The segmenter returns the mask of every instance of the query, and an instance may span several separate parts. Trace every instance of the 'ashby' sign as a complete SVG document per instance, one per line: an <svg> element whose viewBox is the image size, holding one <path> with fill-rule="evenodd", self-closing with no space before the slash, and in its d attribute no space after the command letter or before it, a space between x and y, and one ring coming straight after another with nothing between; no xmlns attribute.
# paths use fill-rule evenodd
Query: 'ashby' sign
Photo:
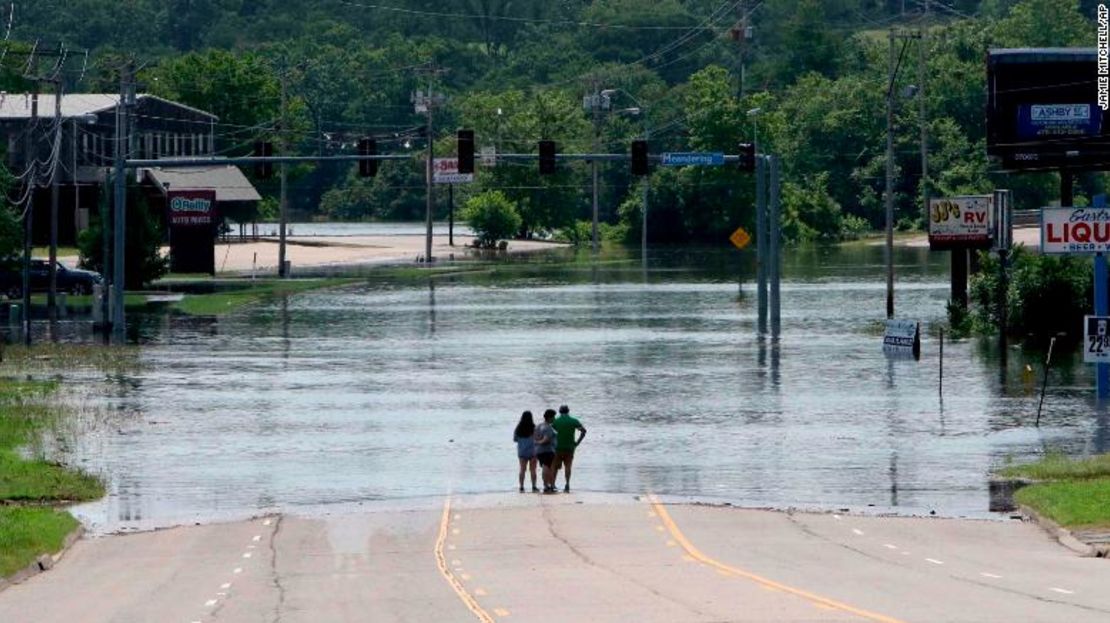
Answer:
<svg viewBox="0 0 1110 623"><path fill-rule="evenodd" d="M180 191L170 191L167 196L168 210L168 222L171 227L211 227L215 225L217 217L216 212L216 198L214 190L184 190Z"/></svg>
<svg viewBox="0 0 1110 623"><path fill-rule="evenodd" d="M1110 251L1110 208L1066 208L1043 208L1041 212L1041 248L1043 253L1066 254L1090 254Z"/></svg>

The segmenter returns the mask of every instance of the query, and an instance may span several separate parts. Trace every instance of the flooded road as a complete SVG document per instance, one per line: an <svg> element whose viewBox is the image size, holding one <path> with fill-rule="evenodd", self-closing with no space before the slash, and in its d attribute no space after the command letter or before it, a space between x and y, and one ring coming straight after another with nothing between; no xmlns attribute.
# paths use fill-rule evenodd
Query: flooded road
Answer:
<svg viewBox="0 0 1110 623"><path fill-rule="evenodd" d="M1095 409L1088 368L1067 357L1053 370L1041 428L1033 428L1043 354L1011 348L1003 366L994 339L946 343L944 397L938 397L937 329L945 318L947 256L917 249L898 250L897 315L923 322L923 355L920 361L888 361L880 348L885 299L881 247L861 246L789 250L782 284L783 336L778 345L755 335L756 308L750 258L720 249L653 252L646 273L638 260L521 265L494 271L400 283L371 278L349 287L276 299L224 318L141 318L144 341L139 368L118 378L73 377L102 397L108 421L78 438L71 459L109 479L111 495L77 510L97 530L212 520L255 513L377 500L412 500L454 492L515 492L517 466L511 432L521 412L567 404L590 431L576 460L574 483L580 490L694 496L753 506L858 507L953 516L986 516L989 469L1055 448L1075 453L1110 450L1110 416ZM748 275L738 297L737 269Z"/></svg>

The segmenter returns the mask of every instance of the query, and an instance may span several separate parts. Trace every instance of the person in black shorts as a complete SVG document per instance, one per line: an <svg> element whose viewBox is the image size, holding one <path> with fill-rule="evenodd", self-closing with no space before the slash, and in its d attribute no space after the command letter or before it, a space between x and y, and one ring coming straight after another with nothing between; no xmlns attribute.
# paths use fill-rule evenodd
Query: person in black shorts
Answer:
<svg viewBox="0 0 1110 623"><path fill-rule="evenodd" d="M544 485L544 493L555 493L555 473L553 467L556 437L555 431L551 424L555 418L556 412L552 409L547 409L543 414L544 422L536 426L534 437L536 457L542 468L542 478Z"/></svg>

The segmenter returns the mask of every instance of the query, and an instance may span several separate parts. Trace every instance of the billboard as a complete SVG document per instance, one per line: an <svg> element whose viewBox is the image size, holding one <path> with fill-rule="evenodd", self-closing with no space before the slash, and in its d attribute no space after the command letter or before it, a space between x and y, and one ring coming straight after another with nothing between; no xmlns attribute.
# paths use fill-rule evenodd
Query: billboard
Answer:
<svg viewBox="0 0 1110 623"><path fill-rule="evenodd" d="M435 158L433 161L433 182L436 184L451 184L470 183L474 181L474 173L462 174L458 172L458 158L451 158Z"/></svg>
<svg viewBox="0 0 1110 623"><path fill-rule="evenodd" d="M995 236L996 218L993 195L983 195L930 199L928 223L930 248L935 249L978 248L990 248Z"/></svg>
<svg viewBox="0 0 1110 623"><path fill-rule="evenodd" d="M183 189L168 191L166 195L166 218L170 248L171 271L177 273L200 273L215 274L215 240L219 218L216 191L212 189Z"/></svg>
<svg viewBox="0 0 1110 623"><path fill-rule="evenodd" d="M1018 171L1054 170L1059 169L1088 170L1110 169L1110 121L1099 97L1097 52L1094 48L1047 48L1043 49L1002 49L989 51L987 63L987 153L999 161L1003 169Z"/></svg>
<svg viewBox="0 0 1110 623"><path fill-rule="evenodd" d="M1110 208L1064 207L1062 208L1043 208L1041 212L1041 251L1047 254L1090 254L1110 252Z"/></svg>

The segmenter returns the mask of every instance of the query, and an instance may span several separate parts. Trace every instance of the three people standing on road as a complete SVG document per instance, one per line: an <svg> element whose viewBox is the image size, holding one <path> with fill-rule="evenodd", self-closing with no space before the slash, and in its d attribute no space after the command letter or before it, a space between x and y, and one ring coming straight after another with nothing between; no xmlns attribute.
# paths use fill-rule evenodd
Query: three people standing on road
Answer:
<svg viewBox="0 0 1110 623"><path fill-rule="evenodd" d="M563 492L569 493L572 468L575 450L586 435L586 430L580 421L570 415L569 408L565 405L561 405L558 418L554 409L547 409L544 413L544 421L538 425L533 424L531 411L524 411L514 433L514 441L517 445L517 454L520 462L519 489L523 493L526 467L530 465L531 471L532 490L537 493L535 468L538 461L542 467L543 493L555 493L557 489L555 481L559 469L565 465L564 486ZM580 432L576 440L575 431Z"/></svg>
<svg viewBox="0 0 1110 623"><path fill-rule="evenodd" d="M559 416L551 423L556 433L555 458L553 472L557 474L560 468L565 466L564 483L564 493L570 493L570 483L575 450L585 437L587 431L580 421L570 415L569 407L563 404L559 409ZM580 433L576 441L574 434L576 430ZM554 475L551 483L554 485Z"/></svg>
<svg viewBox="0 0 1110 623"><path fill-rule="evenodd" d="M519 422L514 431L513 439L517 446L517 454L520 466L519 477L519 491L524 493L524 485L526 468L530 469L531 487L533 492L539 491L536 485L536 471L537 455L533 437L536 431L532 413L528 411L524 411Z"/></svg>

